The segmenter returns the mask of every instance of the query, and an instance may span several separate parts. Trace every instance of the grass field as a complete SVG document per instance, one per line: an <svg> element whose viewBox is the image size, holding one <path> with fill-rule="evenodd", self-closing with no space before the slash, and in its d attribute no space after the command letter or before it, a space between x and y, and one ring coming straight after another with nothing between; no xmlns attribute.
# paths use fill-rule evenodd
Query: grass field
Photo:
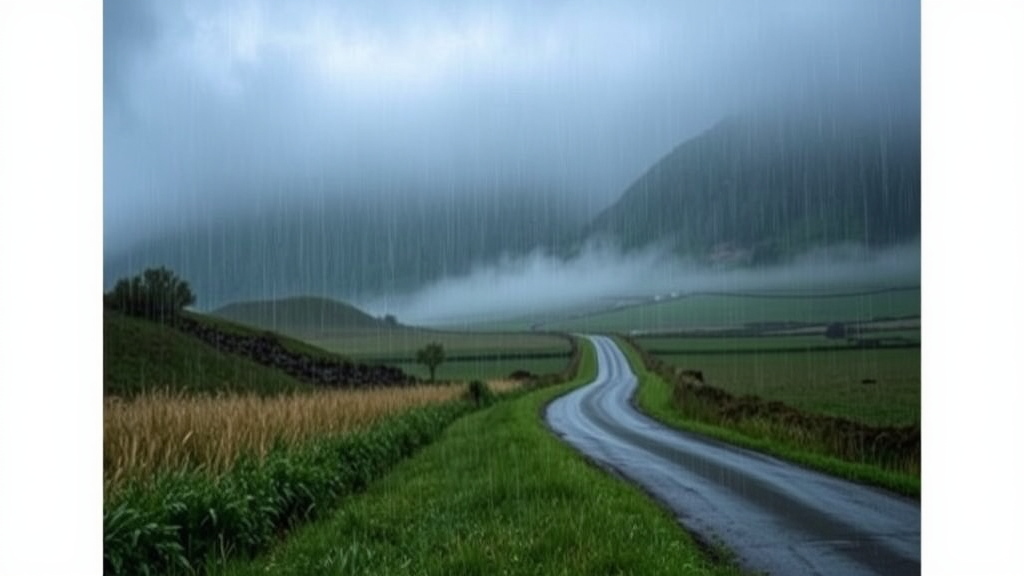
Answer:
<svg viewBox="0 0 1024 576"><path fill-rule="evenodd" d="M639 355L633 347L621 340L619 344L627 356L640 384L636 396L636 403L643 411L670 426L707 435L731 443L764 452L855 481L876 485L907 495L916 496L920 494L920 462L897 462L893 468L862 461L853 461L835 456L831 447L818 439L798 430L757 418L740 423L738 428L714 425L684 415L675 401L673 385L645 368ZM815 389L811 396L828 404L836 395L827 390ZM894 412L893 418L904 418L909 411L919 410L919 405L911 407L909 403ZM839 405L838 410L848 414L858 410ZM858 400L860 407L870 403ZM709 372L705 372L705 379L710 381ZM818 355L822 352L811 352L807 355ZM878 419L878 414L867 417ZM841 352L848 355L856 352Z"/></svg>
<svg viewBox="0 0 1024 576"><path fill-rule="evenodd" d="M312 390L311 386L292 378L284 373L261 365L239 356L219 352L197 339L151 321L131 317L104 309L104 331L103 335L104 357L104 394L131 395L148 390L166 390L201 392L255 392L267 394L305 390ZM312 348L307 345L291 342L298 348Z"/></svg>
<svg viewBox="0 0 1024 576"><path fill-rule="evenodd" d="M465 394L465 387L437 385L363 390L323 390L307 393L263 397L251 394L219 396L149 393L127 400L111 397L104 400L104 484L106 493L110 493L129 480L145 481L167 472L198 468L215 475L230 469L243 453L263 458L274 445L293 446L318 436L342 434L371 426L385 417L419 406L447 402ZM499 391L508 391L509 383L497 383Z"/></svg>
<svg viewBox="0 0 1024 576"><path fill-rule="evenodd" d="M595 377L594 349L585 344L580 374L573 383L535 392L458 420L435 442L365 492L347 501L335 514L300 530L268 553L252 561L234 563L213 573L228 575L261 574L299 575L314 574L519 575L616 574L687 575L739 573L734 568L712 562L670 516L639 490L590 465L543 427L539 414L547 401Z"/></svg>
<svg viewBox="0 0 1024 576"><path fill-rule="evenodd" d="M442 343L449 356L458 355L481 355L503 353L562 352L568 354L570 347L568 340L562 336L539 333L486 333L454 332L405 328L397 328L385 330L352 330L328 339L309 341L314 345L333 352L361 359L414 357L417 350L432 342Z"/></svg>
<svg viewBox="0 0 1024 576"><path fill-rule="evenodd" d="M633 339L643 348L654 353L663 354L711 352L716 353L749 352L777 350L794 350L833 349L839 347L856 348L854 344L842 339L829 339L821 335L783 335L781 336L723 336L719 337L679 336L640 336ZM920 344L920 330L895 330L891 331L866 333L862 337L869 338L901 339L907 342Z"/></svg>
<svg viewBox="0 0 1024 576"><path fill-rule="evenodd" d="M525 370L536 375L558 373L566 368L570 360L569 355L561 358L511 358L451 361L447 361L437 368L436 377L437 381L466 381L476 379L488 380L506 377L516 370ZM429 372L425 366L412 362L392 362L391 365L396 366L409 374L425 379L429 378Z"/></svg>
<svg viewBox="0 0 1024 576"><path fill-rule="evenodd" d="M910 289L890 292L838 297L828 293L804 295L798 298L765 298L745 296L710 295L696 295L665 300L599 312L582 317L559 320L544 324L544 329L574 332L583 331L626 332L634 330L667 330L733 327L755 324L781 322L825 323L841 321L846 322L878 318L920 315L920 289Z"/></svg>
<svg viewBox="0 0 1024 576"><path fill-rule="evenodd" d="M476 333L404 328L394 328L385 330L352 330L325 340L314 340L310 342L324 349L349 356L358 361L385 363L399 368L409 374L422 378L429 378L429 370L415 362L416 351L431 342L438 342L443 345L448 359L437 368L436 378L440 381L459 381L502 378L517 370L525 370L537 375L560 372L568 364L571 346L564 336L540 333ZM535 354L539 357L528 357Z"/></svg>
<svg viewBox="0 0 1024 576"><path fill-rule="evenodd" d="M805 411L847 418L873 425L906 425L920 422L921 369L919 349L851 349L804 352L719 354L686 354L658 355L661 359L682 368L701 370L707 384L738 395L751 394L770 400L778 400Z"/></svg>

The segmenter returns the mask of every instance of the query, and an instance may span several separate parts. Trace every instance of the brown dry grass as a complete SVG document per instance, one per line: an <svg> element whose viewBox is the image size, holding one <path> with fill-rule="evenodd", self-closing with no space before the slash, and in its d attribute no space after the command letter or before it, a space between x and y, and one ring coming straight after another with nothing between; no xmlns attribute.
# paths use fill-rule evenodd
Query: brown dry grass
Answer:
<svg viewBox="0 0 1024 576"><path fill-rule="evenodd" d="M522 382L518 380L504 379L497 379L495 380L491 380L487 382L489 388L496 394L502 394L516 390L522 386Z"/></svg>
<svg viewBox="0 0 1024 576"><path fill-rule="evenodd" d="M312 393L263 397L252 395L191 396L166 392L148 393L129 400L110 397L104 400L104 488L108 494L129 479L145 479L163 471L199 466L215 475L227 470L242 453L248 452L263 456L277 442L293 445L317 436L345 433L368 427L385 417L411 408L453 400L466 393L463 386L433 385L404 388L317 391ZM500 380L489 384L496 393L508 392L519 386L519 382Z"/></svg>

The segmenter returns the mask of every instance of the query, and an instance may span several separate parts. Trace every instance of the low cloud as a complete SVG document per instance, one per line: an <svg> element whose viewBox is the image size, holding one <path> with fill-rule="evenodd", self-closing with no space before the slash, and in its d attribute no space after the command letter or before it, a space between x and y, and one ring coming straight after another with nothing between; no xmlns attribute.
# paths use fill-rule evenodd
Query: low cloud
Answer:
<svg viewBox="0 0 1024 576"><path fill-rule="evenodd" d="M465 276L447 278L402 298L367 302L362 305L377 314L394 313L403 323L440 326L523 318L540 318L590 309L598 309L655 297L701 292L794 292L817 289L855 289L883 284L893 286L919 285L920 279L920 243L905 244L880 251L869 251L854 245L840 245L810 250L784 265L755 268L718 268L681 259L658 247L624 253L613 245L590 243L576 257L566 260L539 251L522 258L506 258L496 264L479 268Z"/></svg>

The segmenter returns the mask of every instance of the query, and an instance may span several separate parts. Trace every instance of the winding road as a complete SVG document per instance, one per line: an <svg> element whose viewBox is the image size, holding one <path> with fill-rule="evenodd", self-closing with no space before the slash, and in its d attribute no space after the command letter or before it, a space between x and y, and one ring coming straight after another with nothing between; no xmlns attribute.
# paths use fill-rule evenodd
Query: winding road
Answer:
<svg viewBox="0 0 1024 576"><path fill-rule="evenodd" d="M871 574L899 575L920 573L920 505L915 501L819 473L770 457L689 433L673 430L638 412L630 402L638 382L622 352L609 337L588 337L596 347L599 372L595 381L549 403L544 417L554 432L594 462L635 483L672 511L683 525L706 542L720 542L734 553L742 567L775 575L818 574L832 576Z"/></svg>

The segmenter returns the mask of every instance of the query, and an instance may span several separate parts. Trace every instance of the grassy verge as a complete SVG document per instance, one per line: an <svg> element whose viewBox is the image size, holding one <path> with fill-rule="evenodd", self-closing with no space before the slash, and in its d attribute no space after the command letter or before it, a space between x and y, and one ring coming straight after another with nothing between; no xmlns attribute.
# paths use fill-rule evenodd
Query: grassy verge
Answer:
<svg viewBox="0 0 1024 576"><path fill-rule="evenodd" d="M636 489L590 465L543 427L539 414L549 400L593 379L596 369L593 348L585 345L576 379L567 384L539 390L466 417L449 427L438 441L398 467L368 491L352 499L329 518L303 528L271 552L252 561L214 567L216 573L232 575L259 574L347 574L483 575L502 574L737 574L735 567L711 561L673 519Z"/></svg>
<svg viewBox="0 0 1024 576"><path fill-rule="evenodd" d="M672 386L656 374L647 370L636 349L621 338L616 338L617 342L626 355L634 372L638 375L639 385L635 400L640 409L669 426L702 434L734 444L769 454L818 470L858 482L882 487L902 494L916 497L920 495L920 477L885 469L879 466L864 463L847 461L814 451L784 443L775 438L745 434L736 430L701 422L685 417L674 404Z"/></svg>

